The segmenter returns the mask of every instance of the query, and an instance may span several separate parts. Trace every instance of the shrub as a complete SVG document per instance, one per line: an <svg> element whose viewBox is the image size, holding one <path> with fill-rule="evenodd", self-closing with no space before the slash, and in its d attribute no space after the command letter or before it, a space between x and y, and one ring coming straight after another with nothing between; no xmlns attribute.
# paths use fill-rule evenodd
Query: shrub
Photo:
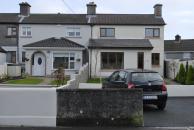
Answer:
<svg viewBox="0 0 194 130"><path fill-rule="evenodd" d="M185 84L186 77L186 73L185 68L183 64L181 64L180 67L179 71L178 82L182 84Z"/></svg>
<svg viewBox="0 0 194 130"><path fill-rule="evenodd" d="M190 64L186 78L185 84L190 85L194 84L194 70L192 66Z"/></svg>
<svg viewBox="0 0 194 130"><path fill-rule="evenodd" d="M178 72L174 80L178 82L179 80L179 74Z"/></svg>

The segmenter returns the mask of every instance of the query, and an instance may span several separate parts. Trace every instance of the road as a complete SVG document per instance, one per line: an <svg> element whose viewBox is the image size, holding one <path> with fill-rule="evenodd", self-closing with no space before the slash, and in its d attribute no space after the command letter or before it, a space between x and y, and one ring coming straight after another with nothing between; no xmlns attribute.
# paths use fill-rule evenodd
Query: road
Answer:
<svg viewBox="0 0 194 130"><path fill-rule="evenodd" d="M189 97L191 98L170 98L167 103L167 107L166 107L165 111L160 111L153 107L148 106L144 107L144 122L145 126L160 126L165 127L163 126L173 127L177 127L182 126L180 127L189 126L194 126L194 96L193 98Z"/></svg>
<svg viewBox="0 0 194 130"><path fill-rule="evenodd" d="M0 128L0 130L194 130L194 96L193 98L189 97L191 98L170 98L167 103L167 106L165 111L161 111L157 110L155 106L145 106L144 109L144 121L145 127L143 128L120 128L122 127L114 128L109 127L107 128L92 128L88 127L84 128L75 127L71 128L22 128L14 128L4 127ZM175 127L173 128L163 128L165 127ZM156 127L164 127L162 128L154 128ZM188 127L192 127L193 128L188 128Z"/></svg>

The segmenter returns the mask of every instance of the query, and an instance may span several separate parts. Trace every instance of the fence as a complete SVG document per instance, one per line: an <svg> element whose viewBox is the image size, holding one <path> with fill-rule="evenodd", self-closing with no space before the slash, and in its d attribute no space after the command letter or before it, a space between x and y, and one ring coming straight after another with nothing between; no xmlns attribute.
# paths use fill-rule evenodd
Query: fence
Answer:
<svg viewBox="0 0 194 130"><path fill-rule="evenodd" d="M62 88L67 89L78 89L79 87L79 83L83 83L87 82L89 73L89 69L88 64L87 62L83 67L81 67L78 74L75 74L71 75L70 79L67 83L66 85L59 87L57 88L60 89L64 89Z"/></svg>
<svg viewBox="0 0 194 130"><path fill-rule="evenodd" d="M187 61L173 60L167 60L166 62L165 60L166 68L165 66L166 71L165 69L166 76L167 78L174 79L179 71L180 64L184 64L182 65L186 66ZM194 60L189 60L188 63L188 65L190 65L194 66Z"/></svg>
<svg viewBox="0 0 194 130"><path fill-rule="evenodd" d="M3 64L5 65L0 65L0 76L7 75L7 64Z"/></svg>

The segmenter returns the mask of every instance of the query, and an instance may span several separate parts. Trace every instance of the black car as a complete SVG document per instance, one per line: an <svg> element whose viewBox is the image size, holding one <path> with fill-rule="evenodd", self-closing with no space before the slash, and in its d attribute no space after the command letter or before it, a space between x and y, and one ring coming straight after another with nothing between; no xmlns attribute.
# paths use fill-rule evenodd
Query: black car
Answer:
<svg viewBox="0 0 194 130"><path fill-rule="evenodd" d="M158 72L148 70L130 69L126 69L124 70L120 70L113 72L114 73L103 82L102 87L103 89L110 88L126 88L130 89L135 88L139 88L143 89L143 103L146 104L152 104L157 105L158 109L162 110L165 108L167 99L167 89L165 83L163 79L159 74Z"/></svg>

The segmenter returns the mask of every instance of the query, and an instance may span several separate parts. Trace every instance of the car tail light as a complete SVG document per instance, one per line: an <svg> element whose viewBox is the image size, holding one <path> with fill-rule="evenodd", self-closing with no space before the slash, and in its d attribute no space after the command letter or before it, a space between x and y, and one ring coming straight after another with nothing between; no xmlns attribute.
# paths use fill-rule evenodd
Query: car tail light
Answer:
<svg viewBox="0 0 194 130"><path fill-rule="evenodd" d="M161 90L162 88L162 91L167 91L167 88L165 82L163 82L162 86Z"/></svg>
<svg viewBox="0 0 194 130"><path fill-rule="evenodd" d="M135 88L135 85L133 83L129 83L128 86L129 89L134 88Z"/></svg>

